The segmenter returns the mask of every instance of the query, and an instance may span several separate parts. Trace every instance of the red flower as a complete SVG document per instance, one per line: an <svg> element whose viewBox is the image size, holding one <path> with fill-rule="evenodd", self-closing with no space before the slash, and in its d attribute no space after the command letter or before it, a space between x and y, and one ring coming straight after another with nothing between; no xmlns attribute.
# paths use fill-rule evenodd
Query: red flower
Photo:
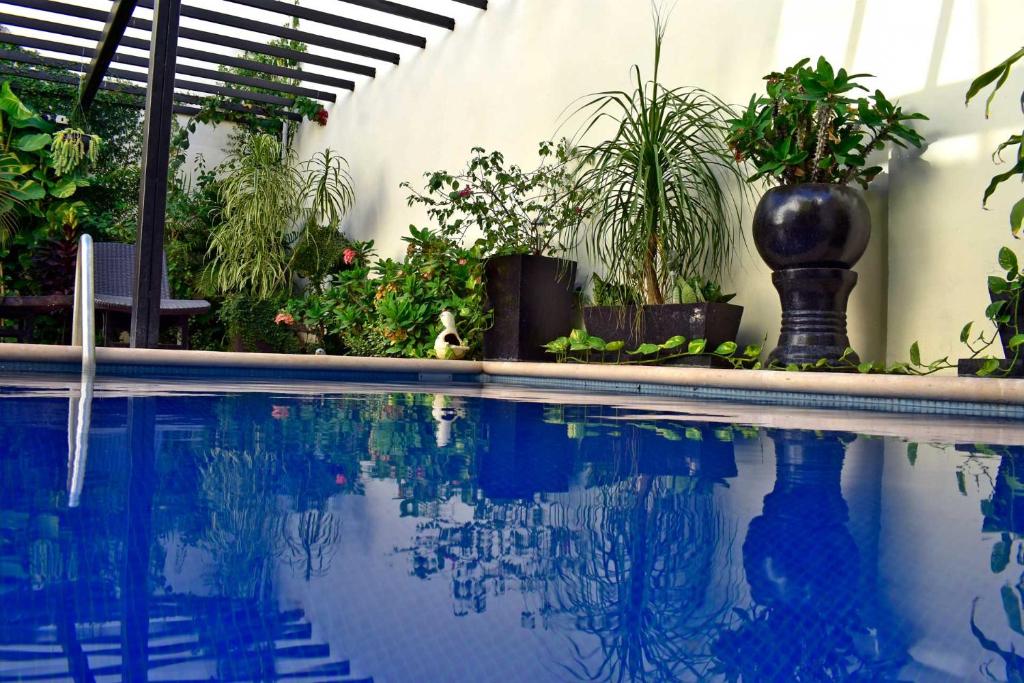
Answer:
<svg viewBox="0 0 1024 683"><path fill-rule="evenodd" d="M326 109L321 108L313 117L316 122L321 126L326 126L328 119L328 113Z"/></svg>
<svg viewBox="0 0 1024 683"><path fill-rule="evenodd" d="M289 407L285 406L272 406L272 411L271 416L275 419L285 419L289 417L290 411Z"/></svg>
<svg viewBox="0 0 1024 683"><path fill-rule="evenodd" d="M468 197L472 194L472 189L469 185L460 190L458 196L464 199Z"/></svg>
<svg viewBox="0 0 1024 683"><path fill-rule="evenodd" d="M347 477L342 473L338 473L335 478L336 485L343 486L347 483Z"/></svg>
<svg viewBox="0 0 1024 683"><path fill-rule="evenodd" d="M274 321L277 325L284 324L289 326L294 325L295 321L292 315L286 312L281 312L276 315Z"/></svg>
<svg viewBox="0 0 1024 683"><path fill-rule="evenodd" d="M358 254L355 250L350 247L344 249L343 254L343 260L346 265L351 265L355 260Z"/></svg>
<svg viewBox="0 0 1024 683"><path fill-rule="evenodd" d="M467 263L467 259L465 258L460 258L458 261L458 265L463 266L465 266Z"/></svg>

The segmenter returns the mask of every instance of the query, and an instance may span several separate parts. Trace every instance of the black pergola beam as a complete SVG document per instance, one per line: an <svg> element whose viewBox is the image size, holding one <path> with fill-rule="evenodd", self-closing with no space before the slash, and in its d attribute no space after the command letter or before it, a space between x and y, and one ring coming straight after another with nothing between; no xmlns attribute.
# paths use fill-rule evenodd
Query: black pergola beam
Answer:
<svg viewBox="0 0 1024 683"><path fill-rule="evenodd" d="M387 0L339 0L346 3L408 19L452 30L456 27L454 18L453 18L401 4Z"/></svg>
<svg viewBox="0 0 1024 683"><path fill-rule="evenodd" d="M79 79L70 76L32 69L21 69L0 64L0 74L36 80L73 85L79 85ZM174 113L192 116L201 112L199 108L175 104L173 108ZM125 92L125 86L115 83L105 82L100 85L101 90L130 94ZM144 109L145 105L143 100L127 100L116 103L138 109ZM69 93L67 97L78 97ZM140 94L145 94L140 88L135 90L140 90ZM60 92L57 96L63 96Z"/></svg>
<svg viewBox="0 0 1024 683"><path fill-rule="evenodd" d="M180 0L157 0L153 16L153 24L143 134L138 227L137 231L130 331L130 347L135 348L155 348L159 345L164 230L165 224L174 83L179 21ZM127 651L124 658L125 664L129 658ZM130 675L126 680L137 680Z"/></svg>
<svg viewBox="0 0 1024 683"><path fill-rule="evenodd" d="M302 63L314 64L336 70L374 77L376 73L375 68L330 57L242 39L225 33L217 33L186 27L179 27L179 38L239 49L245 51L267 55ZM102 10L50 0L6 0L8 4L65 16L70 16L95 21L104 21L107 15ZM130 18L128 27L150 33L152 29L152 21L141 18ZM139 5L145 7L145 2Z"/></svg>
<svg viewBox="0 0 1024 683"><path fill-rule="evenodd" d="M179 63L176 70L182 74L254 88L260 88L287 94L303 96L317 100L335 102L338 97L333 93L252 77ZM94 52L91 48L64 42L56 42L30 36L9 33L0 33L0 44L10 44L44 51L70 55L91 59ZM112 62L140 67L148 72L149 66L148 58L129 54L115 53Z"/></svg>
<svg viewBox="0 0 1024 683"><path fill-rule="evenodd" d="M229 2L323 24L334 28L361 33L379 38L422 48L426 47L426 41L425 37L365 22L353 20L330 13L276 0L228 0Z"/></svg>
<svg viewBox="0 0 1024 683"><path fill-rule="evenodd" d="M305 43L338 51L396 64L400 63L400 57L397 53L307 32L289 27L251 20L247 18L186 5L182 9L182 16L215 24L225 27L234 28ZM139 0L138 7L152 9L153 0Z"/></svg>
<svg viewBox="0 0 1024 683"><path fill-rule="evenodd" d="M299 70L196 49L178 46L177 56L200 61L225 65L301 81L314 82L350 90L354 90L354 82L314 72L306 72ZM0 24L8 24L43 32L95 41L99 40L100 32L80 26L60 23L6 13L0 13ZM121 41L121 47L150 51L150 40L125 36ZM0 41L4 37L0 33Z"/></svg>
<svg viewBox="0 0 1024 683"><path fill-rule="evenodd" d="M485 10L488 8L487 4L487 0L452 0L455 2Z"/></svg>
<svg viewBox="0 0 1024 683"><path fill-rule="evenodd" d="M100 84L105 76L113 55L117 49L130 20L136 5L137 0L115 0L107 18L93 58L90 63L81 87L80 104L83 110L87 110L94 99Z"/></svg>
<svg viewBox="0 0 1024 683"><path fill-rule="evenodd" d="M185 79L175 78L176 89L202 92L267 104L283 106L292 106L295 100L257 92L236 89ZM86 63L45 57L31 52L0 49L0 59L24 63L48 66L81 73ZM126 81L147 83L147 75L142 72L114 68L110 68L106 71L108 76Z"/></svg>

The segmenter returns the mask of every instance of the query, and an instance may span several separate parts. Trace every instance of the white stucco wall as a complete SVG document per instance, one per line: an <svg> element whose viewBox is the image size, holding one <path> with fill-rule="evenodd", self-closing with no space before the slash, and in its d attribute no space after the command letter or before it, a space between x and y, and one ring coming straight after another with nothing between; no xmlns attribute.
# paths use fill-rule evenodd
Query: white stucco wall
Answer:
<svg viewBox="0 0 1024 683"><path fill-rule="evenodd" d="M663 80L670 85L699 85L740 104L762 88L761 76L804 57L823 54L835 64L878 75L869 84L932 118L919 127L931 143L923 155L896 159L870 193L876 232L868 254L857 268L862 279L851 304L851 338L864 357L905 358L911 341L920 339L925 356L960 355L958 334L963 321L981 317L987 298L984 277L994 269L997 246L1010 241L1006 218L1015 189L1001 191L987 212L980 209L980 196L994 170L989 155L996 144L1021 123L1015 95L1024 88L1024 68L1012 78L987 122L979 104L965 110L962 97L970 80L1020 47L1024 6L1014 0L681 0L675 4L667 36ZM298 139L299 154L307 156L329 145L351 161L358 199L346 227L354 237L375 239L384 255L399 255L408 224L427 222L422 210L406 206L399 182L419 179L426 170L461 167L473 145L499 149L515 162L533 164L537 141L557 135L559 118L573 99L594 91L628 87L629 66L636 62L649 74L652 30L649 0L491 0L487 12L462 14L456 32L432 38L426 51L409 56L331 107L328 127L306 125ZM780 307L768 272L750 246L725 281L746 308L741 340L776 339Z"/></svg>

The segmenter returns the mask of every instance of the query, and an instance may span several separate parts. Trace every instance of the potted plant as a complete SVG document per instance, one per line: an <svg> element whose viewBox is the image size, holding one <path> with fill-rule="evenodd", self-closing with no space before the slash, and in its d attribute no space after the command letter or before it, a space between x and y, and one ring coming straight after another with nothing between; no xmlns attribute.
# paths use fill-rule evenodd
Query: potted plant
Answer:
<svg viewBox="0 0 1024 683"><path fill-rule="evenodd" d="M246 136L223 165L218 190L223 206L211 237L204 276L210 293L226 295L225 310L270 311L267 323L272 322L275 313L292 292L297 274L321 271L310 263L327 255L326 244L335 242L341 221L354 199L346 161L329 149L304 162L299 162L291 149L282 149L280 142L272 135L260 133ZM234 350L252 350L246 338L260 339L260 334L240 327L249 319L246 315L224 317ZM231 303L233 297L246 301Z"/></svg>
<svg viewBox="0 0 1024 683"><path fill-rule="evenodd" d="M493 313L493 322L483 335L483 356L490 360L537 361L548 360L543 345L554 338L568 334L572 325L577 263L553 256L562 250L561 234L578 226L584 218L585 192L575 183L569 163L572 151L564 140L560 143L542 142L539 146L540 165L531 172L506 162L502 153L475 148L465 169L455 175L444 170L427 173L426 189L421 194L403 182L403 187L410 190L408 204L424 204L445 238L462 243L475 234L475 248L485 259L485 279L488 305Z"/></svg>
<svg viewBox="0 0 1024 683"><path fill-rule="evenodd" d="M1020 295L1024 289L1024 278L1019 267L1016 253L1004 246L998 254L998 263L1005 272L1005 277L993 276L988 277L988 289L991 302L985 313L986 317L996 325L1006 361L1001 363L996 359L964 359L960 361L960 375L1024 376L1024 298ZM1013 65L1024 57L1023 47L997 66L976 78L969 87L966 97L966 104L989 85L995 83L986 101L986 118L993 99L1008 77ZM998 158L1005 149L1016 147L1013 166L992 178L983 195L983 207L1001 183L1016 177L1024 177L1024 133L1012 135L997 148L993 158ZM1024 196L1012 206L1009 218L1011 231L1014 237L1019 237L1024 225ZM970 335L970 324L961 332L961 341L968 343ZM992 343L983 336L978 339L984 343ZM1024 94L1020 104L1024 112Z"/></svg>
<svg viewBox="0 0 1024 683"><path fill-rule="evenodd" d="M736 338L742 308L726 302L680 298L681 282L717 280L731 258L740 223L742 201L733 188L742 186L742 176L724 141L733 112L714 95L695 87L668 87L659 81L664 25L656 15L653 78L645 81L638 66L633 66L634 85L631 90L602 92L591 95L574 113L584 117L580 139L607 126L613 126L611 136L595 144L579 144L580 184L590 192L589 220L570 229L568 236L606 273L595 289L595 306L584 307L583 318L588 333L609 340L624 341L629 348L645 343L660 343L671 337L702 338L714 345Z"/></svg>
<svg viewBox="0 0 1024 683"><path fill-rule="evenodd" d="M928 118L921 114L905 112L876 89L873 94L857 95L866 89L857 80L869 74L848 74L844 68L837 71L822 57L812 66L806 58L782 72L766 75L766 94L752 97L744 113L732 121L728 141L737 159L751 162L757 168L749 181L766 180L777 185L765 193L758 204L753 221L753 238L759 253L774 272L772 278L782 302L782 330L777 348L769 355L768 363L784 365L839 360L850 346L846 326L846 304L858 278L852 268L866 250L871 230L870 214L859 191L848 186L853 182L865 189L883 168L868 165L869 153L889 145L921 147L923 139L908 122Z"/></svg>

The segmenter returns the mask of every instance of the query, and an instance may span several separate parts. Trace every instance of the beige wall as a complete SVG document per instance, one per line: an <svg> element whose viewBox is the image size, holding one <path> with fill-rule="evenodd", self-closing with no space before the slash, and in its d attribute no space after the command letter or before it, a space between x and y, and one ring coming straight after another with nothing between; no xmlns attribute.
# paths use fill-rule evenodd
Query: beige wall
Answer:
<svg viewBox="0 0 1024 683"><path fill-rule="evenodd" d="M1021 119L1014 95L1024 89L1024 68L1007 84L1006 93L987 122L978 105L965 110L962 97L971 78L1021 46L1024 5L1014 0L678 0L668 29L664 82L673 85L700 85L733 102L746 102L767 71L786 66L802 57L823 54L834 63L879 76L870 83L933 119L920 127L931 143L924 155L895 158L870 195L876 231L868 254L858 267L861 280L851 304L851 338L864 357L904 358L911 342L920 339L925 356L960 355L957 335L964 321L980 317L986 302L985 277L993 268L997 246L1010 241L1006 217L1015 188L1006 188L986 213L980 209L980 196L993 170L989 152ZM459 24L458 28L333 106L328 127L305 126L299 138L299 154L308 155L327 145L342 152L352 164L358 199L346 227L354 237L375 239L383 254L397 255L408 224L427 222L421 210L407 207L399 183L436 168L459 169L472 145L499 149L524 165L532 163L537 141L557 135L559 118L574 98L599 90L628 87L629 66L636 62L649 72L652 34L649 0L490 0L490 9ZM767 272L751 246L726 280L746 309L741 336L745 342L767 335L771 346L778 332L779 306Z"/></svg>

